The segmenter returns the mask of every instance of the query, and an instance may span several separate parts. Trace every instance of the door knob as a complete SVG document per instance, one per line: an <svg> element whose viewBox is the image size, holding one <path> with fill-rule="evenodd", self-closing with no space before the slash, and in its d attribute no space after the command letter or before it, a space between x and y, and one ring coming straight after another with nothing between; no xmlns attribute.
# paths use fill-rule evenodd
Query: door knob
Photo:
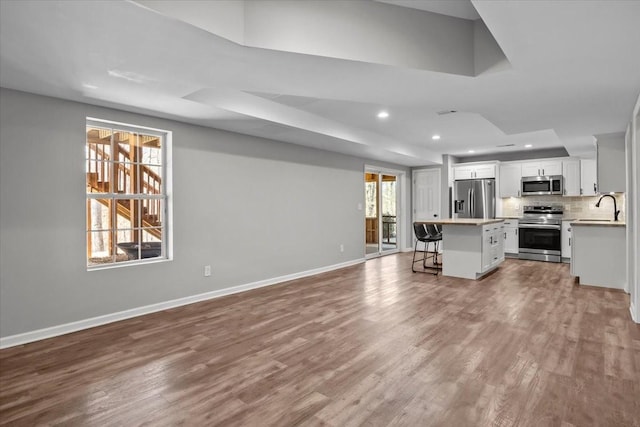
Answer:
<svg viewBox="0 0 640 427"><path fill-rule="evenodd" d="M435 214L432 216L436 217L439 215Z"/></svg>

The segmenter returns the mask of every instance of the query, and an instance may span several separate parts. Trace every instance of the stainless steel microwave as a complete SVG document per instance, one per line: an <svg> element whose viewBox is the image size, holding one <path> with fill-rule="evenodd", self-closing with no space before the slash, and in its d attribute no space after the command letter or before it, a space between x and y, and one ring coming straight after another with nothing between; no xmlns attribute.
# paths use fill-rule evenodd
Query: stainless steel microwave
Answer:
<svg viewBox="0 0 640 427"><path fill-rule="evenodd" d="M523 177L521 180L521 193L523 196L530 195L563 195L563 176L559 175L554 175L552 176L541 176Z"/></svg>

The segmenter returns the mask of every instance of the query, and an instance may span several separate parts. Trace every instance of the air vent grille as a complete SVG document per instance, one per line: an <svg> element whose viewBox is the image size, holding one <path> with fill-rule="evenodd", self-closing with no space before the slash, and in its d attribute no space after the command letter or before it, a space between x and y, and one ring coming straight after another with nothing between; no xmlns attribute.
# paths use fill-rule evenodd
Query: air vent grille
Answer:
<svg viewBox="0 0 640 427"><path fill-rule="evenodd" d="M450 114L457 113L457 110L444 110L436 112L438 113L436 114L440 115L445 115Z"/></svg>
<svg viewBox="0 0 640 427"><path fill-rule="evenodd" d="M512 143L511 144L507 144L499 145L495 146L500 148L503 147L512 147L516 145Z"/></svg>

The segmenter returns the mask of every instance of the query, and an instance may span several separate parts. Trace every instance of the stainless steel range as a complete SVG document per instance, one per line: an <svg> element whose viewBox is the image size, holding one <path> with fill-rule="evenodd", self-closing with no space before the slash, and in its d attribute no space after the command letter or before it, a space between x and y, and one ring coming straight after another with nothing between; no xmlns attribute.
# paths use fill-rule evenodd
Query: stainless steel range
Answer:
<svg viewBox="0 0 640 427"><path fill-rule="evenodd" d="M519 219L519 258L524 259L554 262L561 262L561 235L563 208L561 205L553 205L549 206L523 206L523 217Z"/></svg>

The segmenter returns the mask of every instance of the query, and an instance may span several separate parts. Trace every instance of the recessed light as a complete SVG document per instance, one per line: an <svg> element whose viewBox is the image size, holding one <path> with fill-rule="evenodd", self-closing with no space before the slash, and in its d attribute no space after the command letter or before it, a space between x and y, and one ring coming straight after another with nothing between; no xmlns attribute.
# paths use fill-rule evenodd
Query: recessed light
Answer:
<svg viewBox="0 0 640 427"><path fill-rule="evenodd" d="M377 115L377 117L382 119L387 118L389 117L389 113L386 111L380 111Z"/></svg>
<svg viewBox="0 0 640 427"><path fill-rule="evenodd" d="M469 150L468 153L475 153L475 150Z"/></svg>
<svg viewBox="0 0 640 427"><path fill-rule="evenodd" d="M437 141L438 139L439 141L441 137L439 137L441 136L436 134L432 136L432 140Z"/></svg>
<svg viewBox="0 0 640 427"><path fill-rule="evenodd" d="M533 145L531 144L527 144L523 147L528 148L532 148Z"/></svg>

